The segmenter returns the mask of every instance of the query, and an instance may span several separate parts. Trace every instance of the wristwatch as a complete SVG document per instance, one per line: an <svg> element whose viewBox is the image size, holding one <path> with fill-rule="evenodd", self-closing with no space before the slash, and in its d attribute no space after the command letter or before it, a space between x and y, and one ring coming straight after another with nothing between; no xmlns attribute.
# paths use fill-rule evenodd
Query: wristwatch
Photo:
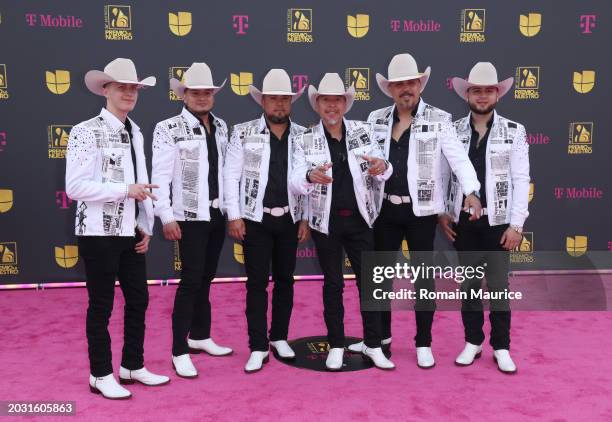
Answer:
<svg viewBox="0 0 612 422"><path fill-rule="evenodd" d="M313 170L314 169L309 169L306 173L306 177L305 177L308 183L312 183L310 179L310 175Z"/></svg>
<svg viewBox="0 0 612 422"><path fill-rule="evenodd" d="M511 225L510 228L514 230L520 234L524 233L523 232L523 228L520 226L515 225Z"/></svg>

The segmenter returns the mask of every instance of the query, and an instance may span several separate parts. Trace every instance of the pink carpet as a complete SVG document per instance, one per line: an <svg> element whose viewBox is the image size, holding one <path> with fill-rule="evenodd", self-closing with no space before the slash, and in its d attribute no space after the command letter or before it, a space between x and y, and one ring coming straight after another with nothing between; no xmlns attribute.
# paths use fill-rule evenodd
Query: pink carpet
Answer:
<svg viewBox="0 0 612 422"><path fill-rule="evenodd" d="M367 421L371 420L452 421L472 420L519 421L612 421L612 312L514 312L512 333L512 354L519 369L518 375L508 376L497 371L488 342L481 360L469 368L458 368L452 362L463 345L460 315L455 312L437 312L434 328L434 350L438 366L431 370L421 370L416 367L413 341L414 319L410 312L396 312L394 319L393 361L398 365L396 371L384 372L376 369L347 373L325 373L293 368L272 359L262 372L250 375L242 373L248 354L244 305L245 288L243 284L223 284L212 287L213 315L213 337L220 343L235 348L234 356L218 358L199 355L193 357L201 375L196 381L177 378L170 366L171 324L170 317L175 287L151 287L144 360L149 369L172 376L171 384L163 387L130 386L134 398L127 401L111 402L89 392L84 319L86 304L86 289L56 289L44 291L13 291L0 293L0 323L2 328L0 400L76 400L77 420L190 420L239 421L279 420L288 421L344 420ZM296 287L290 338L323 334L321 282L299 282ZM347 335L361 336L356 289L351 282L345 293ZM122 296L117 289L115 309L111 324L115 370L117 374L122 343ZM47 421L60 418L43 417Z"/></svg>

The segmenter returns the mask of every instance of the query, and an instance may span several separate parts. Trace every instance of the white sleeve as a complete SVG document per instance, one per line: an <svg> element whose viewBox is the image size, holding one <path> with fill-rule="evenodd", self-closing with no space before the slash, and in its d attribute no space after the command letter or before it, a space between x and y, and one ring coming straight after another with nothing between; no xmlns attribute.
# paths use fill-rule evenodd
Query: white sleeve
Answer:
<svg viewBox="0 0 612 422"><path fill-rule="evenodd" d="M387 169L381 174L373 177L378 181L381 182L387 181L393 173L393 168L390 162L385 160L384 152L381 147L379 140L377 137L380 136L380 132L376 128L375 124L371 124L370 138L372 142L371 147L369 154L370 156L382 159L386 161L387 165Z"/></svg>
<svg viewBox="0 0 612 422"><path fill-rule="evenodd" d="M448 187L450 182L451 176L451 170L448 161L444 155L441 158L441 170L442 182L443 196L444 206L445 212L439 214L447 214L452 216L451 209L455 208L454 207L454 203L450 202L448 195Z"/></svg>
<svg viewBox="0 0 612 422"><path fill-rule="evenodd" d="M306 174L309 169L306 159L303 146L304 140L304 134L302 133L295 139L295 150L292 158L293 162L292 168L292 172L290 176L290 191L294 194L309 195L314 188L314 183L309 183L306 179Z"/></svg>
<svg viewBox="0 0 612 422"><path fill-rule="evenodd" d="M464 147L458 139L455 127L450 119L443 123L443 127L440 140L442 151L448 162L452 171L457 177L460 183L463 192L466 196L476 191L477 193L480 189L480 183L477 178L475 170Z"/></svg>
<svg viewBox="0 0 612 422"><path fill-rule="evenodd" d="M529 214L528 209L528 203L530 176L529 151L529 146L527 142L525 129L523 125L519 125L517 129L516 136L512 145L510 156L510 170L513 187L512 196L512 206L510 212L510 224L516 226L522 227Z"/></svg>
<svg viewBox="0 0 612 422"><path fill-rule="evenodd" d="M110 202L125 201L128 196L128 185L124 183L106 183L93 180L95 176L95 169L97 153L97 148L94 133L89 129L85 127L77 125L71 131L68 143L66 157L66 193L72 200L98 202L96 201Z"/></svg>
<svg viewBox="0 0 612 422"><path fill-rule="evenodd" d="M223 168L224 203L227 212L228 220L235 220L242 217L239 204L240 198L240 183L242 176L243 166L244 160L242 140L240 136L240 131L234 126L227 146L226 153L225 164Z"/></svg>
<svg viewBox="0 0 612 422"><path fill-rule="evenodd" d="M176 157L176 145L162 122L156 125L154 132L152 150L153 150L152 161L152 171L151 176L152 184L160 186L153 191L158 200L154 202L154 211L164 225L169 223L175 221L172 207L170 199L170 186L172 182L174 171L174 164Z"/></svg>

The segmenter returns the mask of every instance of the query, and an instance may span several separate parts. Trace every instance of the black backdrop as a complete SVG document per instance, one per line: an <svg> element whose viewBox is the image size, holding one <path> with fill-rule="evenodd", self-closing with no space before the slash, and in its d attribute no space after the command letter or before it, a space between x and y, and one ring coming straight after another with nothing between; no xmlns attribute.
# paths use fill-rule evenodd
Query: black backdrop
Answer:
<svg viewBox="0 0 612 422"><path fill-rule="evenodd" d="M498 112L525 125L529 134L533 196L525 229L530 243L523 244L523 259L534 251L564 251L576 255L588 250L609 250L612 244L610 228L610 122L604 99L610 92L609 18L612 4L602 1L443 1L423 2L399 0L355 1L227 1L223 2L135 0L112 3L98 0L78 1L0 1L0 11L0 284L83 280L84 271L76 256L73 222L75 205L64 197L65 137L72 125L98 114L104 100L87 92L82 79L88 69L101 69L116 56L134 59L140 76L156 75L158 86L142 92L132 117L143 129L149 161L152 131L156 122L178 113L182 104L170 99L168 80L173 67L185 67L198 60L210 64L215 81L229 80L216 97L215 113L231 124L256 118L261 112L249 96L237 95L230 85L230 74L251 73L258 88L268 68L283 67L297 83L305 78L317 84L324 72L337 72L350 83L354 68L368 81L348 117L363 120L371 110L390 104L374 82L377 71L385 75L390 58L398 52L411 52L422 70L430 64L433 73L423 96L427 102L452 112L456 119L467 113L465 105L449 88L448 77L465 76L476 61L493 61L501 78L528 74L528 84L514 89L499 103ZM174 245L162 239L159 220L149 256L149 279L177 278ZM227 238L220 263L219 277L243 276L240 246ZM313 247L310 243L300 248L297 274L319 274ZM293 119L305 125L317 120L304 97L294 104ZM301 18L303 30L292 35L295 17ZM177 34L171 32L170 23L179 24ZM437 240L441 248L449 247L441 238ZM248 76L238 83L249 84Z"/></svg>

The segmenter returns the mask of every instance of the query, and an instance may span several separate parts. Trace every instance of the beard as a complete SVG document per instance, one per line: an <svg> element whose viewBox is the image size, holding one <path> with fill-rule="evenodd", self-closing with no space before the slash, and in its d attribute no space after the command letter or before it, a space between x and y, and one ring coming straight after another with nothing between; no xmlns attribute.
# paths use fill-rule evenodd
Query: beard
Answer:
<svg viewBox="0 0 612 422"><path fill-rule="evenodd" d="M324 119L327 124L331 126L335 126L338 122L340 120L334 119L326 118Z"/></svg>
<svg viewBox="0 0 612 422"><path fill-rule="evenodd" d="M274 124L284 124L289 122L289 115L278 116L276 115L265 115L268 120L268 121Z"/></svg>
<svg viewBox="0 0 612 422"><path fill-rule="evenodd" d="M471 111L475 114L484 115L488 114L494 110L495 108L495 104L493 104L484 109L479 109L477 105L470 103L469 106Z"/></svg>

